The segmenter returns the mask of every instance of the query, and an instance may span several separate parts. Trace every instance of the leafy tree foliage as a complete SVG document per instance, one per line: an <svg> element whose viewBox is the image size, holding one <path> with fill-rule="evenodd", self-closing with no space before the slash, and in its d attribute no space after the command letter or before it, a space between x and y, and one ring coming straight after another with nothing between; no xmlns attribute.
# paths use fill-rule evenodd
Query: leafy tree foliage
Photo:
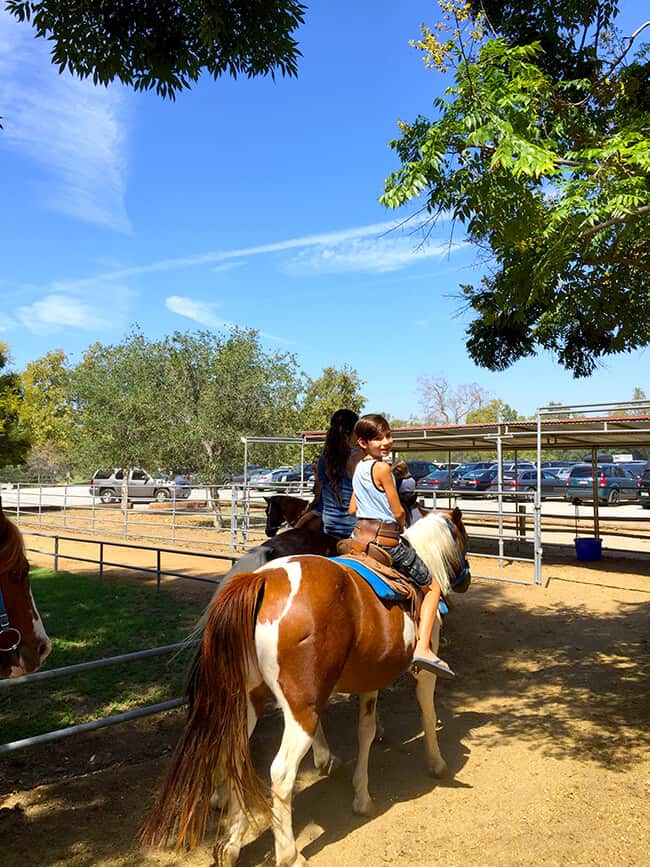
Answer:
<svg viewBox="0 0 650 867"><path fill-rule="evenodd" d="M483 252L487 274L479 285L461 286L467 305L477 314L467 331L467 349L477 364L501 371L518 359L546 348L576 376L590 375L601 358L650 344L650 63L647 49L637 42L650 21L640 21L634 33L622 37L616 29L617 3L610 0L526 0L522 3L442 0L443 20L435 30L422 26L422 38L416 44L428 68L453 72L454 82L434 104L438 117L400 124L402 137L392 143L402 166L387 179L382 202L394 209L421 195L432 220L444 213L463 225L469 239Z"/></svg>
<svg viewBox="0 0 650 867"><path fill-rule="evenodd" d="M302 425L304 430L318 431L327 429L332 414L339 409L346 408L360 413L367 399L360 393L364 383L359 377L357 371L345 363L341 368L330 366L324 368L322 375L315 380L309 380L303 400Z"/></svg>
<svg viewBox="0 0 650 867"><path fill-rule="evenodd" d="M21 374L22 401L19 410L20 418L28 434L33 446L49 446L64 454L69 448L74 422L74 414L71 402L70 381L70 371L65 353L61 350L54 350L41 358L29 363Z"/></svg>
<svg viewBox="0 0 650 867"><path fill-rule="evenodd" d="M19 423L19 408L21 399L20 380L18 374L8 371L4 372L10 362L9 349L6 343L0 342L0 466L13 465L22 463L29 447L29 439Z"/></svg>
<svg viewBox="0 0 650 867"><path fill-rule="evenodd" d="M242 466L243 454L242 435L294 434L298 420L297 399L304 386L292 355L263 352L254 331L236 331L226 336L205 332L194 334L177 334L152 343L137 329L115 346L92 345L72 374L72 387L77 416L75 440L77 455L87 472L99 466L143 466L150 470L188 466L202 473L207 481L219 480L223 475Z"/></svg>
<svg viewBox="0 0 650 867"><path fill-rule="evenodd" d="M215 80L225 73L235 78L242 73L249 77L271 74L296 75L299 52L293 33L303 23L305 7L295 0L191 0L152 2L145 0L106 2L83 0L73 3L62 0L7 0L6 7L18 20L31 22L37 35L52 42L52 60L62 73L66 68L82 78L91 77L94 83L107 85L116 79L136 90L155 90L160 96L174 98L176 93L191 86L205 69Z"/></svg>
<svg viewBox="0 0 650 867"><path fill-rule="evenodd" d="M292 354L263 352L255 331L241 330L224 337L208 332L193 334L175 334L164 342L167 387L166 405L170 421L166 425L166 442L161 458L165 465L185 464L201 471L207 480L213 481L240 469L243 463L242 436L293 436L298 428L298 398L305 384ZM256 445L251 461L273 463L283 459L278 446Z"/></svg>
<svg viewBox="0 0 650 867"><path fill-rule="evenodd" d="M492 399L484 406L469 412L466 416L466 423L471 424L475 424L497 422L497 420L506 421L516 421L523 417L518 414L516 410L500 399Z"/></svg>

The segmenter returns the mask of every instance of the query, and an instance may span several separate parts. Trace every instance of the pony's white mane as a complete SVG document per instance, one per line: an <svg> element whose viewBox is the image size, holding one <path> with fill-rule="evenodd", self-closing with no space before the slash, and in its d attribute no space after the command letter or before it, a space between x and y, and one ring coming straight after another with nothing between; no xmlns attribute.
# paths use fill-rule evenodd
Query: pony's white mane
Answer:
<svg viewBox="0 0 650 867"><path fill-rule="evenodd" d="M440 586L443 595L447 595L451 589L449 576L452 569L459 567L459 556L452 533L445 517L439 514L432 513L419 520L405 531L403 535L407 538Z"/></svg>

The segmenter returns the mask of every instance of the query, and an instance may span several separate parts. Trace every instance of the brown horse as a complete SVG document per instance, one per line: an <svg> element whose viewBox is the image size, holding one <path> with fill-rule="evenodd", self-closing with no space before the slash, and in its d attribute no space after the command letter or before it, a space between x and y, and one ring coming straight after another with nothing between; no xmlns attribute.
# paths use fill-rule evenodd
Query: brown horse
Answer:
<svg viewBox="0 0 650 867"><path fill-rule="evenodd" d="M275 536L279 529L284 526L293 527L297 520L304 512L309 503L305 499L288 495L274 495L269 497L264 498L267 504L265 510L267 518L265 530L267 537Z"/></svg>
<svg viewBox="0 0 650 867"><path fill-rule="evenodd" d="M32 596L29 581L29 564L26 558L22 537L18 529L4 514L0 498L0 678L13 677L30 673L38 669L52 649Z"/></svg>
<svg viewBox="0 0 650 867"><path fill-rule="evenodd" d="M236 863L253 806L264 806L272 821L277 865L298 865L306 862L296 849L291 816L292 793L299 763L311 746L317 768L328 769L333 760L320 724L320 716L334 691L360 694L359 757L353 778L355 811L365 816L373 809L368 787L368 755L376 730L375 710L378 690L389 685L410 666L417 631L408 605L380 600L364 580L342 563L310 555L273 560L254 573L234 576L212 602L190 685L190 711L166 784L142 832L143 843L159 845L175 832L178 849L196 844L205 831L211 795L217 790L226 821L226 838L221 842L220 863L230 865ZM467 589L470 579L465 558L466 537L459 512L454 523L445 516L433 514L416 523L406 534L446 595L451 580L463 573L462 590ZM282 744L271 766L273 806L268 805L252 765L248 740L266 702L274 697L284 716ZM417 697L421 708L429 770L438 776L447 768L438 746L434 702L435 674L415 670ZM441 621L438 617L431 647L436 651Z"/></svg>

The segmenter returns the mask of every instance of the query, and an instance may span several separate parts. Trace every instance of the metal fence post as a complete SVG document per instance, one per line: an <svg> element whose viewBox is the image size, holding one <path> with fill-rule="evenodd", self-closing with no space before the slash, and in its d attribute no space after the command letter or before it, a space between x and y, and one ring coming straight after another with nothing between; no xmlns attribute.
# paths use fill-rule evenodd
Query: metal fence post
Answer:
<svg viewBox="0 0 650 867"><path fill-rule="evenodd" d="M232 552L236 552L237 542L237 497L235 484L233 484L231 490L231 500L230 543L230 549Z"/></svg>
<svg viewBox="0 0 650 867"><path fill-rule="evenodd" d="M101 580L103 577L104 553L104 542L100 540L99 545L99 576Z"/></svg>
<svg viewBox="0 0 650 867"><path fill-rule="evenodd" d="M68 491L68 487L67 482L64 487L63 508L63 526L67 528L67 505Z"/></svg>
<svg viewBox="0 0 650 867"><path fill-rule="evenodd" d="M156 551L157 556L156 559L156 587L158 593L161 587L161 552L159 548Z"/></svg>
<svg viewBox="0 0 650 867"><path fill-rule="evenodd" d="M54 538L54 571L57 572L59 571L59 538L57 534Z"/></svg>

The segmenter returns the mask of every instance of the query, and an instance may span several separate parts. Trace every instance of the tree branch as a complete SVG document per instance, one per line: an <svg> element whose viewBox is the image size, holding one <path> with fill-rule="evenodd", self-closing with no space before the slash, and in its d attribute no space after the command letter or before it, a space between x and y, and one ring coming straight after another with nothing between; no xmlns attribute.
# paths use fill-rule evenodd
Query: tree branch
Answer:
<svg viewBox="0 0 650 867"><path fill-rule="evenodd" d="M625 222L631 217L641 217L650 214L650 205L640 207L635 213L622 215L619 217L614 217L601 223L591 227L581 233L581 237L585 239L589 239L600 232L615 225Z"/></svg>

